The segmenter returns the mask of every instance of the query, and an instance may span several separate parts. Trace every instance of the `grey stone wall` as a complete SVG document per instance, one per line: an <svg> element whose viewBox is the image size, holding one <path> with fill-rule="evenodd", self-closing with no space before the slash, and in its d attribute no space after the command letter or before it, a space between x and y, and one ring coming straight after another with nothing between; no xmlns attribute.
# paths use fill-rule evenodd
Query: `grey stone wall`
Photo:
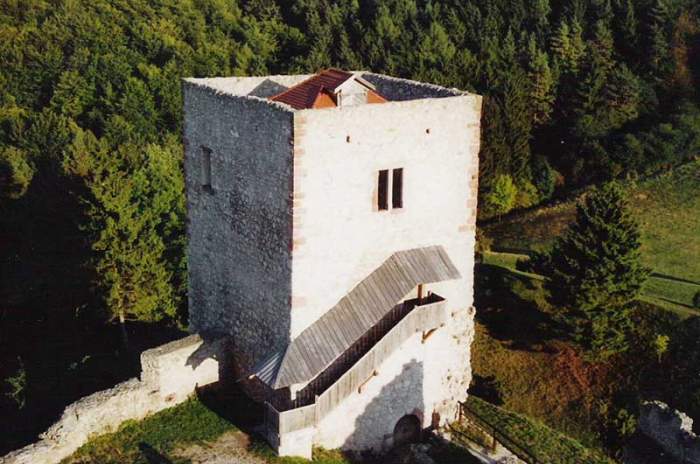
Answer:
<svg viewBox="0 0 700 464"><path fill-rule="evenodd" d="M643 403L640 412L638 430L653 440L667 452L684 464L700 464L700 437L692 431L693 420L684 413L672 409L664 403L659 401L652 401Z"/></svg>
<svg viewBox="0 0 700 464"><path fill-rule="evenodd" d="M391 101L402 101L426 98L440 98L463 95L467 93L456 89L450 89L432 84L409 80L379 74L369 73L365 73L361 76L375 86L380 94Z"/></svg>
<svg viewBox="0 0 700 464"><path fill-rule="evenodd" d="M141 380L134 378L121 383L110 389L98 392L80 399L67 407L59 420L40 436L41 440L0 458L0 464L56 464L74 452L92 436L114 431L122 422L131 419L140 419L146 416L184 401L194 392L195 388L219 381L228 361L228 340L224 338L205 341L198 335L192 335L142 353L142 369Z"/></svg>
<svg viewBox="0 0 700 464"><path fill-rule="evenodd" d="M185 164L188 218L188 239L190 331L232 335L237 364L242 368L249 368L270 350L281 348L289 341L289 320L291 269L292 113L281 106L260 99L229 95L188 81L184 83L185 141ZM211 150L211 189L201 186L200 161L203 145Z"/></svg>

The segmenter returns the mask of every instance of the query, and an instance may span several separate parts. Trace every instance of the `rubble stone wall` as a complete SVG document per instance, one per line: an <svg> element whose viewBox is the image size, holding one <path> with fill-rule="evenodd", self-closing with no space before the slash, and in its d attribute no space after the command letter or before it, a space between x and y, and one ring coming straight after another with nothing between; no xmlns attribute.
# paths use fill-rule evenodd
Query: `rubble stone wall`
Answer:
<svg viewBox="0 0 700 464"><path fill-rule="evenodd" d="M238 369L242 374L271 351L284 347L290 340L290 324L292 168L292 112L280 105L261 98L228 94L206 86L200 79L184 83L184 113L185 176L188 217L189 330L201 333L213 333L232 336ZM202 175L202 159L204 150L210 151L210 185L204 185Z"/></svg>
<svg viewBox="0 0 700 464"><path fill-rule="evenodd" d="M121 383L110 389L94 393L79 400L66 407L60 419L41 435L39 441L0 458L0 464L54 464L69 456L91 437L116 430L120 424L127 420L137 420L184 401L194 392L196 387L216 382L220 379L220 371L228 364L225 358L227 339L205 341L198 335L192 335L144 352L141 357L142 365L141 379L133 378Z"/></svg>

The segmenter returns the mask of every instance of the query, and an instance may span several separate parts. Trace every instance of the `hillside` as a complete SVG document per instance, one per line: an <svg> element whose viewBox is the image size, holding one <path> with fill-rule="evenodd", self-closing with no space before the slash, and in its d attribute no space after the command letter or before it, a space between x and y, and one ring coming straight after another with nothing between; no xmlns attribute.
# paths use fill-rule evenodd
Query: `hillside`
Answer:
<svg viewBox="0 0 700 464"><path fill-rule="evenodd" d="M692 307L692 296L700 290L700 159L648 180L626 183L633 211L642 226L643 260L654 271L635 307L633 335L637 343L629 350L606 362L587 361L552 319L557 310L547 303L542 276L516 270L516 263L532 250L546 251L556 237L564 233L574 214L574 201L513 215L483 227L496 252L484 252L482 264L477 267L477 328L473 354L473 365L476 379L472 387L473 392L511 410L537 418L589 445L616 452L634 429L639 400L662 399L698 418L700 386L693 373L700 353L700 311ZM668 337L668 346L659 352L656 344L660 336Z"/></svg>
<svg viewBox="0 0 700 464"><path fill-rule="evenodd" d="M693 297L700 289L700 240L700 160L695 160L678 168L646 180L626 183L632 211L640 223L642 235L642 256L644 264L654 272L643 291L650 302L687 314L692 314ZM530 251L542 251L548 249L556 238L565 232L567 226L574 219L575 201L571 200L554 206L538 208L482 227L486 235L493 240L493 249L497 251L508 251L513 253L492 255L486 258L488 262L514 268L516 259L522 258Z"/></svg>

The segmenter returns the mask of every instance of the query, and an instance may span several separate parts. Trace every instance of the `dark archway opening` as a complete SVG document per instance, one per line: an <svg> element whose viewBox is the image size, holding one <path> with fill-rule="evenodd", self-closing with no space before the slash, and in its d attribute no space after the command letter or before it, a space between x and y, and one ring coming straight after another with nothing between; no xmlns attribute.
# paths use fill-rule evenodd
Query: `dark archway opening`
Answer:
<svg viewBox="0 0 700 464"><path fill-rule="evenodd" d="M416 415L404 415L397 423L394 428L393 437L394 446L397 447L410 443L414 443L419 441L421 437L421 423L419 419Z"/></svg>

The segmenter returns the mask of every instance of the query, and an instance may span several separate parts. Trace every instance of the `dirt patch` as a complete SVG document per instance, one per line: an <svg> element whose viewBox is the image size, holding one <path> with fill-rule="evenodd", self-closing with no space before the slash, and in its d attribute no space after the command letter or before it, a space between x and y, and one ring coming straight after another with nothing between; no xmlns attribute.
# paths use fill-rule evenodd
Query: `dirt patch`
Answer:
<svg viewBox="0 0 700 464"><path fill-rule="evenodd" d="M192 464L266 464L267 462L264 458L256 456L248 451L251 440L249 436L243 432L239 431L231 431L225 433L214 441L205 443L191 444L177 449L171 453L172 457L177 458L190 460Z"/></svg>

